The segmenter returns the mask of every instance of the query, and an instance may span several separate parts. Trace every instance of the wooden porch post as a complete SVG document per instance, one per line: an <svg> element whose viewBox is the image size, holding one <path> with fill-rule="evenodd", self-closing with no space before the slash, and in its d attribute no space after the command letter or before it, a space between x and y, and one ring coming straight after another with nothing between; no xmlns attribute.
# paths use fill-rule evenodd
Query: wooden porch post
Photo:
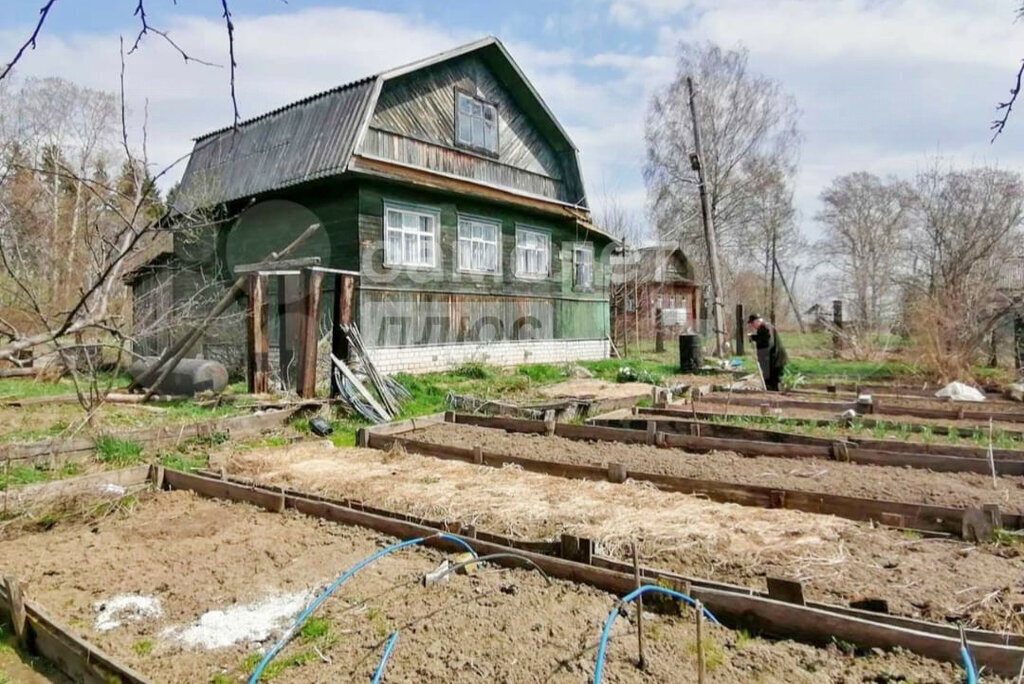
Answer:
<svg viewBox="0 0 1024 684"><path fill-rule="evenodd" d="M341 329L341 325L350 325L354 319L354 306L355 276L336 274L334 283L333 320L332 343L332 354L343 361L349 361L349 341ZM335 380L335 374L331 371L331 397L338 397L341 391Z"/></svg>
<svg viewBox="0 0 1024 684"><path fill-rule="evenodd" d="M267 276L255 272L248 275L247 289L248 293L247 328L247 386L250 393L267 393L269 383L269 348L266 292L267 292Z"/></svg>
<svg viewBox="0 0 1024 684"><path fill-rule="evenodd" d="M317 357L317 346L319 333L320 303L323 272L309 268L303 268L301 277L302 283L302 322L300 330L297 393L302 398L311 398L315 396Z"/></svg>

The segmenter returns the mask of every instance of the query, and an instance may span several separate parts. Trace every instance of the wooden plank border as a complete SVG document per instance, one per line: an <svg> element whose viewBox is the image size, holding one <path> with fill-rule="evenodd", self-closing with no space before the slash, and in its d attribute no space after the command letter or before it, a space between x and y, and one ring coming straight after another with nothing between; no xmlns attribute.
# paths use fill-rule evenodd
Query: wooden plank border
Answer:
<svg viewBox="0 0 1024 684"><path fill-rule="evenodd" d="M960 662L960 640L956 637L907 628L807 605L790 604L757 595L695 585L690 595L703 602L727 627L748 629L768 636L793 639L825 646L837 638L867 648L903 648L936 660ZM427 536L429 545L453 551L461 549L455 543L435 536L437 529L421 524L356 510L327 501L285 494L285 506L314 517L365 527L403 539ZM618 596L635 589L634 574L519 549L520 553L552 577L590 585ZM264 498L277 492L170 470L165 473L165 482L169 487L194 491L200 495L262 505ZM970 641L971 652L977 663L1000 675L1014 676L1024 659L1024 649L991 641ZM464 537L481 554L510 552L509 547L478 538ZM509 567L524 567L524 562L514 557L494 561ZM394 436L377 435L382 440L402 439Z"/></svg>
<svg viewBox="0 0 1024 684"><path fill-rule="evenodd" d="M633 430L645 429L649 423L656 423L658 432L666 434L667 443L685 447L691 450L730 450L749 456L770 455L785 457L811 457L827 459L835 458L835 445L844 444L843 461L881 465L906 466L948 472L972 472L990 475L991 467L986 449L899 442L892 440L863 440L856 437L839 437L832 439L717 423L676 418L650 420L651 415L617 418L599 418L588 421L588 425ZM992 451L997 473L1005 475L1024 475L1024 451L999 449ZM926 447L940 447L932 451Z"/></svg>
<svg viewBox="0 0 1024 684"><path fill-rule="evenodd" d="M861 405L854 402L819 401L788 398L784 396L772 397L712 394L699 398L697 405L704 403L722 404L727 403L738 406L758 407L766 404L773 408L790 408L819 411L834 412L853 410L873 415L902 416L931 419L988 421L990 419L1001 422L1016 423L1024 423L1024 412L1010 411L990 411L978 410L961 405L951 409L890 404L879 400L871 404Z"/></svg>
<svg viewBox="0 0 1024 684"><path fill-rule="evenodd" d="M468 538L480 539L516 549L524 549L561 558L574 558L569 546L580 539L563 535L559 541L541 540L526 540L486 532L456 521L435 521L372 506L350 499L337 499L289 488L280 488L286 497L296 497L329 503L381 516L415 523L453 534L460 534ZM953 625L929 622L913 618L817 602L805 602L811 607L916 630L955 637L959 637L959 628ZM753 596L765 596L765 593L748 587L686 576L662 570L641 566L641 575L649 579L661 580ZM972 641L1024 646L1024 635L1002 633L983 630L965 630ZM196 471L203 477L226 480L247 487L277 491L277 487L264 486L249 478L219 474L208 471ZM591 553L591 564L626 573L634 572L634 564Z"/></svg>
<svg viewBox="0 0 1024 684"><path fill-rule="evenodd" d="M783 508L920 531L961 536L964 516L970 509L852 497L826 493L665 475L627 470L617 463L618 468L563 463L431 443L393 434L380 434L371 430L366 433L366 446L385 450L398 443L408 452L496 467L512 464L532 472L574 479L621 482L625 479L650 482L662 490L704 496L714 501L766 508ZM555 434L572 439L645 443L650 439L649 432L614 428L592 428L598 432L583 431L587 426L555 424ZM501 429L527 431L540 434L542 422L508 418L494 418L457 414L449 417L455 422L497 427ZM1002 514L1002 526L1013 531L1024 527L1022 515Z"/></svg>
<svg viewBox="0 0 1024 684"><path fill-rule="evenodd" d="M144 484L152 478L151 465L140 465L122 469L105 471L65 479L39 483L13 486L0 491L0 510L10 513L21 509L36 502L51 500L90 491L96 491L96 487L104 485L114 485L130 489Z"/></svg>
<svg viewBox="0 0 1024 684"><path fill-rule="evenodd" d="M148 447L177 443L191 439L207 437L220 433L226 433L235 438L251 436L282 426L303 407L293 407L264 413L210 420L111 433L111 437L133 441ZM76 459L86 459L95 449L95 441L91 438L75 438L68 440L56 439L27 443L18 443L0 446L0 463L9 460L12 465L32 465L37 463L68 462Z"/></svg>
<svg viewBox="0 0 1024 684"><path fill-rule="evenodd" d="M987 457L970 458L958 456L893 452L864 448L853 442L842 440L816 440L810 443L756 440L742 437L720 437L663 431L661 421L624 420L625 426L621 427L594 424L580 425L558 423L553 434L570 439L588 441L609 441L627 443L644 443L683 448L695 452L730 451L746 456L770 456L792 458L812 458L847 461L853 463L919 468L945 472L969 472L983 474L991 474L991 465ZM451 422L467 424L515 432L545 434L544 423L531 420L461 414L455 414ZM1024 452L1016 458L994 460L997 474L1019 476L1024 474Z"/></svg>
<svg viewBox="0 0 1024 684"><path fill-rule="evenodd" d="M730 413L728 405L723 402L710 404L720 410L691 407L683 408L679 403L670 406L638 407L634 410L639 414L651 414L696 419L708 419L724 417L760 417L755 413ZM950 426L912 423L900 423L890 419L881 419L863 416L859 416L857 420L859 424L869 428L882 426L894 429L900 428L919 433L927 429L937 435L949 435ZM827 426L841 424L840 418L806 418L780 414L773 418L794 425ZM957 432L987 430L987 425L952 426ZM1017 438L1024 438L1024 430L1016 430L1001 428L1002 432L1012 435Z"/></svg>
<svg viewBox="0 0 1024 684"><path fill-rule="evenodd" d="M25 644L28 652L38 654L54 664L57 669L73 681L85 684L148 684L149 680L123 663L75 635L72 631L52 618L35 602L24 598L23 603L25 615ZM0 624L14 624L8 589L0 582Z"/></svg>
<svg viewBox="0 0 1024 684"><path fill-rule="evenodd" d="M702 435L713 437L736 438L790 444L830 444L840 439L862 448L883 451L952 456L967 458L988 458L988 448L982 447L937 443L910 442L901 440L864 438L858 435L846 435L835 438L830 438L772 429L768 427L752 427L735 423L695 419L688 413L684 415L661 415L655 412L644 411L638 408L632 415L605 414L588 420L587 424L634 429L645 429L645 424L653 416L657 416L658 424L665 432ZM993 449L993 457L1003 460L1024 460L1024 443L1021 449Z"/></svg>

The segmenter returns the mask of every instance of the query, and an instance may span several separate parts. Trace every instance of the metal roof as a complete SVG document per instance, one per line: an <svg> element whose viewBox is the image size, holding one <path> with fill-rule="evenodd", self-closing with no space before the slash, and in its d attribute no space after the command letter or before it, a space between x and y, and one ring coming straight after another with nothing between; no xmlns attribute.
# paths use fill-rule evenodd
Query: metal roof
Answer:
<svg viewBox="0 0 1024 684"><path fill-rule="evenodd" d="M197 208L256 194L341 172L345 168L373 97L376 76L318 94L229 128L208 134L198 139L184 174L176 201L176 209L186 212Z"/></svg>
<svg viewBox="0 0 1024 684"><path fill-rule="evenodd" d="M579 166L575 145L497 37L488 37L428 58L316 94L231 126L202 135L197 139L175 200L175 210L186 212L344 172L367 127L383 82L479 50L506 83L513 82L529 102L524 103L527 110L544 121L552 135L560 136L567 143L578 174Z"/></svg>

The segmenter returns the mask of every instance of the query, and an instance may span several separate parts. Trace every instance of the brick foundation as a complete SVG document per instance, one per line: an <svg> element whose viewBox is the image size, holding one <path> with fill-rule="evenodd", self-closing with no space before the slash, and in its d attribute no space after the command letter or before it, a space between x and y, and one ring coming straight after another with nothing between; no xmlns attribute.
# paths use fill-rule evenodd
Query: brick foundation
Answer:
<svg viewBox="0 0 1024 684"><path fill-rule="evenodd" d="M609 358L609 341L605 340L536 340L401 347L379 348L369 350L373 361L381 373L395 373L399 372L418 373L447 370L468 362L476 362L498 366L507 366L534 363L562 363L574 361L597 360Z"/></svg>

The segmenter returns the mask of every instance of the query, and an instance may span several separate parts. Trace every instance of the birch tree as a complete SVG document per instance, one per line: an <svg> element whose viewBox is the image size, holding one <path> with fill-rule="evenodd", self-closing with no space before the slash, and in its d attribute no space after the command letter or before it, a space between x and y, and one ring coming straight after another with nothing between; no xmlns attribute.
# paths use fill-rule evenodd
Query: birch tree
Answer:
<svg viewBox="0 0 1024 684"><path fill-rule="evenodd" d="M821 193L822 208L815 217L824 232L816 247L829 269L823 280L830 286L830 295L849 301L860 325L867 330L878 330L894 310L897 298L899 270L912 215L914 194L909 184L891 177L884 179L866 172L856 172L835 178Z"/></svg>
<svg viewBox="0 0 1024 684"><path fill-rule="evenodd" d="M755 160L769 160L786 186L791 185L796 169L799 142L798 113L795 100L773 79L750 70L747 50L725 50L713 45L682 44L679 48L674 81L655 93L649 104L645 128L646 160L644 173L655 224L662 239L677 243L700 264L705 260L701 250L692 247L703 243L699 202L691 160L693 123L687 100L686 78L691 76L699 87L701 102L700 128L705 158L703 162L714 224L724 268L734 271L738 260L750 252L744 242L743 227L750 224L751 198L763 186L762 165L751 163Z"/></svg>

